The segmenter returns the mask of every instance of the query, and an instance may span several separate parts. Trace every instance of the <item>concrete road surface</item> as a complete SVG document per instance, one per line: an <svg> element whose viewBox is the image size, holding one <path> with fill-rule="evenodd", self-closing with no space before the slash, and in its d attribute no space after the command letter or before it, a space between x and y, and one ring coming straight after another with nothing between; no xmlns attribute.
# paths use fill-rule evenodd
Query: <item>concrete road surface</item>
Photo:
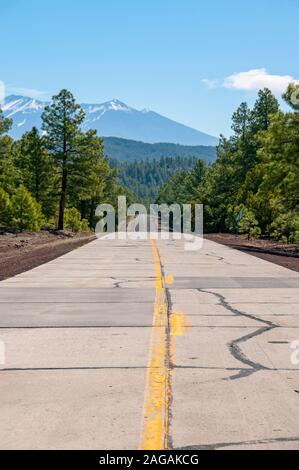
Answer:
<svg viewBox="0 0 299 470"><path fill-rule="evenodd" d="M182 241L102 241L93 242L54 261L11 279L0 283L0 353L3 364L0 371L0 449L161 449L165 448L206 449L299 449L299 354L292 347L299 347L299 274L206 240L201 251L186 252Z"/></svg>

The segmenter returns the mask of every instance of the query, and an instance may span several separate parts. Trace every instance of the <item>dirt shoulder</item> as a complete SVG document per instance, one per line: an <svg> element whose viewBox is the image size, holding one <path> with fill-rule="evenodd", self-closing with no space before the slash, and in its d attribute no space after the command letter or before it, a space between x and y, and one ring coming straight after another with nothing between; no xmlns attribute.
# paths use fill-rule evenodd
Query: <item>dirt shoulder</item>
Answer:
<svg viewBox="0 0 299 470"><path fill-rule="evenodd" d="M273 263L287 268L294 271L299 272L299 244L289 245L285 245L272 240L247 240L241 236L229 234L206 234L205 237L209 240L222 244L260 258Z"/></svg>
<svg viewBox="0 0 299 470"><path fill-rule="evenodd" d="M75 234L67 233L62 233L56 234L45 231L38 233L24 233L16 235L12 234L0 234L0 281L14 276L48 262L90 242L95 239L95 235L88 233Z"/></svg>

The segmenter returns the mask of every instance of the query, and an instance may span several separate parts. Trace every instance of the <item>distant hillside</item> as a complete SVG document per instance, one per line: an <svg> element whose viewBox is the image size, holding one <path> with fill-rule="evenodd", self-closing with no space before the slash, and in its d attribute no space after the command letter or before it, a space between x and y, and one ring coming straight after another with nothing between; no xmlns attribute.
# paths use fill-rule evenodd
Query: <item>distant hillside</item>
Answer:
<svg viewBox="0 0 299 470"><path fill-rule="evenodd" d="M211 164L216 158L216 147L210 146L187 146L169 143L163 143L151 144L113 137L104 137L106 154L111 158L124 162L126 161L130 162L139 161L159 159L163 156L166 157L195 157L203 160Z"/></svg>
<svg viewBox="0 0 299 470"><path fill-rule="evenodd" d="M130 189L137 197L139 203L155 203L161 187L178 171L186 171L191 170L199 159L193 156L183 157L163 157L159 159L147 160L148 161L121 162L117 160L111 160L111 166L118 168L118 178L121 185Z"/></svg>

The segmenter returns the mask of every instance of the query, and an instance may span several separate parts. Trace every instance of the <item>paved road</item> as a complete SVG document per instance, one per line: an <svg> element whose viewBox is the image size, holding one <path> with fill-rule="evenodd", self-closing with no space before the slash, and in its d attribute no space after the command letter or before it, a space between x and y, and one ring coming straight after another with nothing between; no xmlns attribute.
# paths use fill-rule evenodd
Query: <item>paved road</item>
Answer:
<svg viewBox="0 0 299 470"><path fill-rule="evenodd" d="M248 449L262 448L299 449L299 366L291 362L291 343L299 338L299 275L286 269L208 241L199 252L186 252L181 241L107 241L93 242L56 260L0 284L0 338L6 349L5 363L0 371L0 449L135 449L139 448Z"/></svg>

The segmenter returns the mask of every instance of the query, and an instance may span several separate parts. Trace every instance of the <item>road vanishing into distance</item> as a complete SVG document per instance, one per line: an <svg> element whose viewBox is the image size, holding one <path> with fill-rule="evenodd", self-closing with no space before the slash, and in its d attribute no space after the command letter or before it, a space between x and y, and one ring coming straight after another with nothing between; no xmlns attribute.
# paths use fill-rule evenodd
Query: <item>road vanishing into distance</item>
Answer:
<svg viewBox="0 0 299 470"><path fill-rule="evenodd" d="M299 340L299 274L257 258L205 240L201 250L193 252L185 251L183 241L125 241L102 240L93 242L49 263L0 283L0 342L5 351L5 361L0 372L0 449L195 449L299 449L299 367L293 342Z"/></svg>

